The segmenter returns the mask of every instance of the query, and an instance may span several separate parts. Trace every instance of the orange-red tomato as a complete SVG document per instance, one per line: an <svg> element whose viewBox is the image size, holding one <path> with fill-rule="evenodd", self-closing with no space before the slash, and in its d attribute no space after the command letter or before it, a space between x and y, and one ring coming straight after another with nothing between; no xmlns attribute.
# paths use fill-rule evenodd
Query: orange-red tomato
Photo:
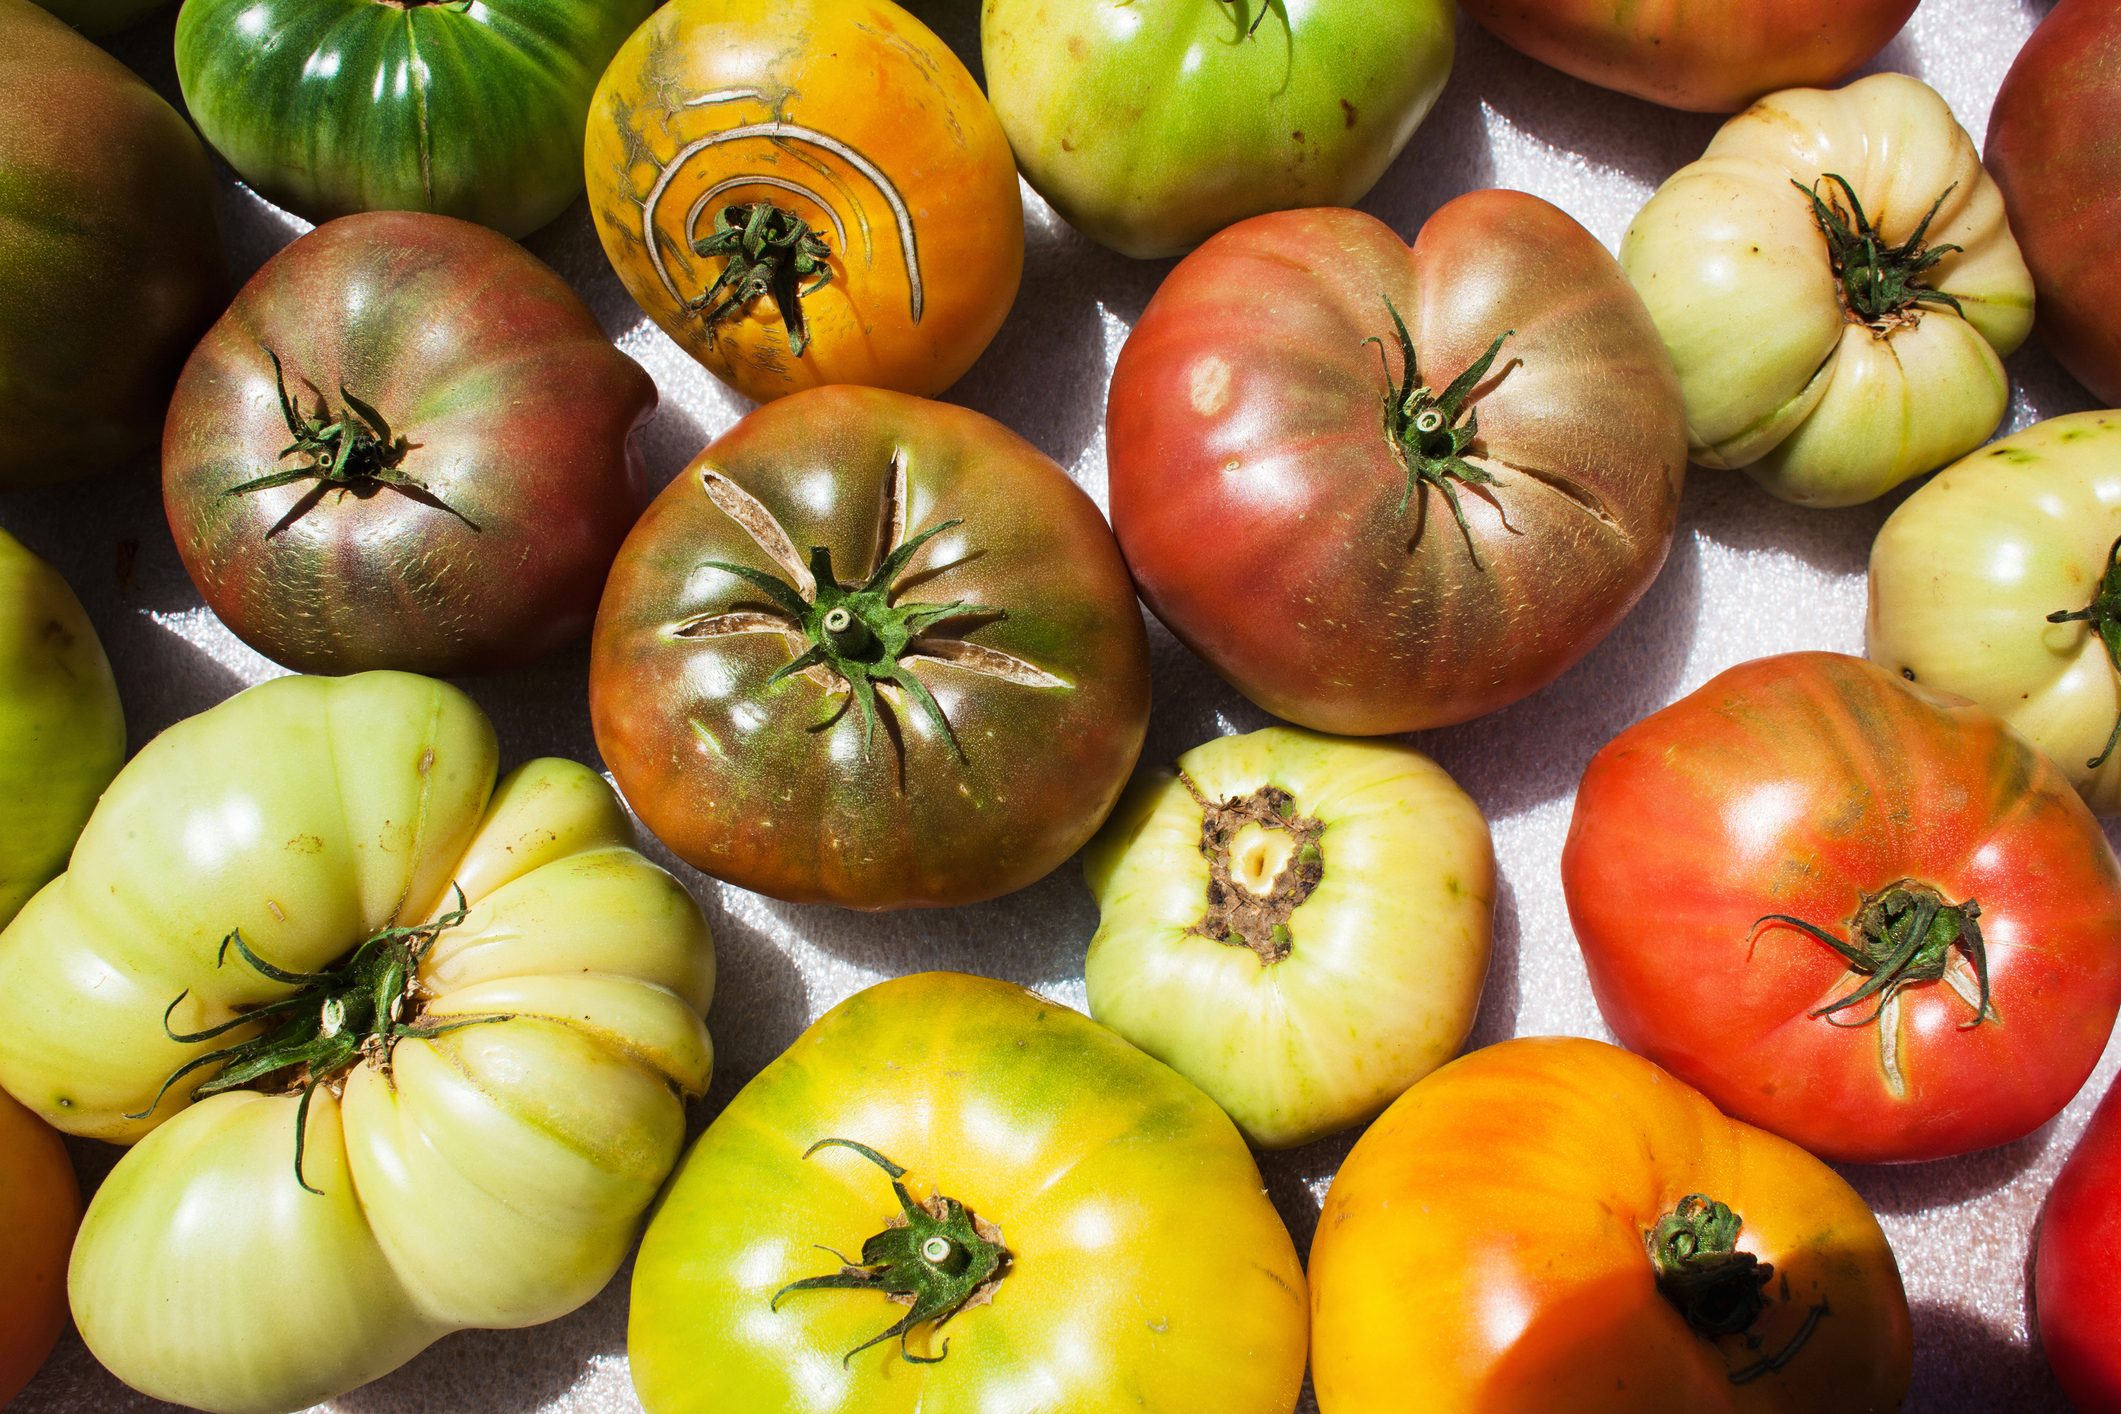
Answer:
<svg viewBox="0 0 2121 1414"><path fill-rule="evenodd" d="M51 1351L66 1322L66 1263L83 1209L75 1177L59 1135L4 1092L0 1090L0 1405L4 1405L28 1383Z"/></svg>
<svg viewBox="0 0 2121 1414"><path fill-rule="evenodd" d="M1784 1140L1734 1120L1650 1062L1605 1043L1569 1037L1513 1040L1463 1057L1416 1084L1365 1134L1333 1180L1311 1253L1313 1379L1323 1414L1757 1414L1855 1414L1896 1409L1911 1375L1910 1316L1887 1238L1858 1195L1826 1165Z"/></svg>
<svg viewBox="0 0 2121 1414"><path fill-rule="evenodd" d="M646 21L613 60L592 103L585 153L589 202L607 255L633 296L674 341L743 394L761 402L821 384L854 383L925 395L940 393L966 371L998 330L1015 297L1023 261L1023 219L1014 159L997 117L962 64L939 39L890 0L674 0Z"/></svg>

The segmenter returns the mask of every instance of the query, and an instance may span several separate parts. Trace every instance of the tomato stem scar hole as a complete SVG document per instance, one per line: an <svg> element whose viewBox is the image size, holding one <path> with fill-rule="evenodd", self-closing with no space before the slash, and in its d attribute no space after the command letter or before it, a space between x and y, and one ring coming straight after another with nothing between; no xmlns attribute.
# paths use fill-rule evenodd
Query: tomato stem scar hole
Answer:
<svg viewBox="0 0 2121 1414"><path fill-rule="evenodd" d="M2049 623L2085 622L2098 634L2106 649L2110 664L2121 675L2121 539L2117 539L2109 549L2107 564L2089 604L2083 609L2057 611L2046 616ZM2086 763L2088 769L2099 769L2112 756L2121 738L2121 714L2117 714L2114 726L2102 750Z"/></svg>
<svg viewBox="0 0 2121 1414"><path fill-rule="evenodd" d="M1208 799L1189 775L1181 770L1178 777L1203 813L1199 847L1210 868L1205 911L1186 933L1253 950L1264 966L1284 961L1292 949L1291 918L1321 883L1324 871L1321 820L1297 814L1293 795L1274 785L1261 786L1246 796L1215 802Z"/></svg>
<svg viewBox="0 0 2121 1414"><path fill-rule="evenodd" d="M896 1336L902 1359L915 1364L936 1364L948 1355L947 1338L937 1356L915 1356L905 1344L914 1327L931 1322L938 1328L961 1310L987 1302L1010 1269L1011 1255L1002 1244L999 1230L969 1212L961 1202L938 1193L921 1202L914 1200L902 1182L905 1170L870 1147L850 1140L829 1138L810 1146L805 1160L829 1147L851 1151L885 1171L901 1210L887 1219L884 1229L864 1240L860 1262L843 1258L839 1272L789 1283L774 1294L768 1308L776 1311L783 1298L797 1292L833 1289L879 1292L909 1308L893 1325L845 1353L842 1362Z"/></svg>
<svg viewBox="0 0 2121 1414"><path fill-rule="evenodd" d="M1769 1305L1765 1289L1775 1273L1772 1265L1736 1248L1744 1219L1723 1203L1698 1193L1685 1196L1644 1235L1659 1293L1678 1310L1692 1330L1708 1339L1743 1336L1749 1349L1757 1350L1763 1341L1752 1329ZM1813 1307L1794 1336L1778 1351L1729 1373L1730 1382L1741 1385L1784 1366L1797 1354L1829 1309L1823 1301Z"/></svg>
<svg viewBox="0 0 2121 1414"><path fill-rule="evenodd" d="M147 1108L125 1117L142 1120L152 1115L171 1088L196 1071L219 1064L219 1072L190 1092L193 1100L243 1088L301 1092L296 1118L295 1173L301 1188L317 1194L304 1175L307 1116L315 1091L365 1060L387 1074L393 1047L402 1039L430 1039L461 1028L511 1019L504 1015L487 1015L431 1024L418 1023L419 969L443 932L462 923L470 911L459 887L456 908L421 926L387 926L361 942L340 966L315 973L292 973L260 959L236 928L223 937L215 966L226 966L231 947L257 975L297 990L195 1033L177 1033L169 1019L191 992L180 992L164 1011L163 1027L170 1040L187 1046L264 1024L268 1028L233 1044L194 1057L168 1076Z"/></svg>
<svg viewBox="0 0 2121 1414"><path fill-rule="evenodd" d="M1918 321L1923 303L1944 307L1964 317L1958 299L1925 283L1928 272L1947 255L1964 249L1954 244L1922 245L1928 228L1956 183L1943 191L1905 242L1887 247L1867 216L1850 183L1839 174L1827 173L1819 180L1836 184L1847 200L1847 211L1832 191L1821 197L1818 180L1809 188L1793 180L1791 184L1808 197L1816 225L1824 238L1844 309L1850 321L1865 324L1881 335Z"/></svg>
<svg viewBox="0 0 2121 1414"><path fill-rule="evenodd" d="M1978 924L1981 908L1973 898L1954 905L1935 887L1904 878L1865 898L1847 925L1847 942L1810 922L1787 915L1770 913L1755 921L1754 932L1771 923L1792 927L1833 949L1849 963L1850 973L1865 979L1857 988L1809 1013L1836 1026L1857 1027L1873 1023L1905 986L1944 979L1955 947L1963 954L1979 989L1972 1019L1960 1024L1966 1030L1993 1016L1985 944ZM1852 1021L1842 1015L1869 1001L1875 1005Z"/></svg>
<svg viewBox="0 0 2121 1414"><path fill-rule="evenodd" d="M810 338L803 300L833 282L832 251L824 236L789 209L768 202L728 205L717 212L713 231L692 241L695 254L725 261L720 276L703 294L685 304L688 312L700 315L711 329L763 297L771 301L786 330L790 351L798 358L806 351Z"/></svg>
<svg viewBox="0 0 2121 1414"><path fill-rule="evenodd" d="M402 435L395 435L382 414L341 385L340 392L346 410L334 412L320 391L314 414L303 414L298 401L287 392L283 366L275 350L265 348L274 368L280 410L293 440L278 457L307 456L307 465L268 473L225 489L223 496L241 496L310 479L316 483L268 533L268 538L296 521L333 488L363 496L385 486L456 517L476 533L478 526L439 498L426 484L402 471L399 464L416 445Z"/></svg>
<svg viewBox="0 0 2121 1414"><path fill-rule="evenodd" d="M1407 476L1397 513L1404 516L1418 492L1433 486L1444 494L1475 567L1484 570L1454 482L1472 486L1490 486L1502 484L1491 472L1466 460L1465 454L1479 436L1477 410L1467 405L1486 378L1505 341L1516 331L1507 329L1439 395L1422 381L1415 346L1405 321L1389 297L1383 300L1393 323L1402 357L1401 378L1395 383L1383 339L1375 336L1363 342L1377 345L1385 377L1384 418L1387 437Z"/></svg>

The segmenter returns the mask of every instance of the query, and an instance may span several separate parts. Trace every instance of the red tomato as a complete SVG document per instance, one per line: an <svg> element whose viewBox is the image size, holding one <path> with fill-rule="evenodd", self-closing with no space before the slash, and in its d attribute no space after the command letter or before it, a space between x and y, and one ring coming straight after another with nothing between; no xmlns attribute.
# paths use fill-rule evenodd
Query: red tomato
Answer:
<svg viewBox="0 0 2121 1414"><path fill-rule="evenodd" d="M2121 1008L2121 874L2098 824L2059 770L1990 713L1853 657L1804 652L1743 664L1621 734L1593 759L1580 788L1561 867L1571 913L1603 1016L1621 1040L1699 1088L1726 1111L1838 1162L1923 1161L2015 1140L2054 1116L2091 1074Z"/></svg>
<svg viewBox="0 0 2121 1414"><path fill-rule="evenodd" d="M1168 627L1255 702L1285 719L1325 732L1373 736L1461 722L1505 705L1551 682L1606 635L1653 581L1669 548L1686 460L1683 410L1670 355L1617 262L1584 228L1549 203L1520 192L1482 191L1457 198L1430 217L1411 248L1385 224L1352 210L1323 209L1258 216L1218 234L1173 270L1134 329L1114 371L1108 424L1113 525L1144 598Z"/></svg>
<svg viewBox="0 0 2121 1414"><path fill-rule="evenodd" d="M2004 194L2010 222L2035 280L2039 329L2058 359L2108 407L2121 402L2121 264L2115 260L2113 232L2121 225L2121 5L2111 0L2061 0L2015 59L1998 95L1989 125L1985 162Z"/></svg>
<svg viewBox="0 0 2121 1414"><path fill-rule="evenodd" d="M2121 1342L2114 1337L2121 1324L2121 1083L2106 1096L2054 1184L2042 1215L2036 1242L2034 1293L2040 1340L2049 1363L2071 1401L2082 1414L2110 1414L2121 1409Z"/></svg>
<svg viewBox="0 0 2121 1414"><path fill-rule="evenodd" d="M1829 85L1873 57L1903 27L1918 0L1717 0L1707 5L1665 0L1618 4L1611 0L1465 0L1467 9L1480 24L1519 51L1588 82L1672 107L1696 111L1735 112L1767 93L1786 88Z"/></svg>

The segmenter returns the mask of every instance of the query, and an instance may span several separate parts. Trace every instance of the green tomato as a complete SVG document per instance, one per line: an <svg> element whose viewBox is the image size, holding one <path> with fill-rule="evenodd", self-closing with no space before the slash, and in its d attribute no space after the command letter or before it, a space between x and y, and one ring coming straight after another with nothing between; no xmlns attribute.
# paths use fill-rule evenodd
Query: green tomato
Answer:
<svg viewBox="0 0 2121 1414"><path fill-rule="evenodd" d="M1308 1333L1304 1275L1249 1152L1227 1118L1193 1085L1080 1014L1006 982L935 972L883 982L838 1005L747 1085L701 1137L656 1213L635 1266L629 1350L636 1390L650 1414L1132 1414L1145 1410L1291 1414L1300 1390Z"/></svg>
<svg viewBox="0 0 2121 1414"><path fill-rule="evenodd" d="M97 800L124 760L125 724L112 672L92 623L62 576L0 529L0 926L4 926L38 888L58 873Z"/></svg>
<svg viewBox="0 0 2121 1414"><path fill-rule="evenodd" d="M987 89L1026 176L1042 196L1083 233L1130 256L1178 255L1240 219L1273 210L1352 205L1367 193L1407 143L1449 77L1455 42L1455 5L1438 0L985 0L981 32Z"/></svg>
<svg viewBox="0 0 2121 1414"><path fill-rule="evenodd" d="M2121 574L2114 557L2121 546L2121 411L2090 411L2052 419L1990 444L1949 467L1904 502L1880 530L1870 560L1868 656L1912 681L1964 696L2002 718L2058 765L2096 813L2121 812L2121 676Z"/></svg>
<svg viewBox="0 0 2121 1414"><path fill-rule="evenodd" d="M1085 872L1103 914L1085 965L1092 1014L1208 1091L1254 1143L1271 1149L1301 1144L1367 1120L1456 1053L1474 1023L1490 954L1496 870L1488 828L1477 806L1434 761L1406 746L1279 727L1208 742L1136 783L1085 855Z"/></svg>
<svg viewBox="0 0 2121 1414"><path fill-rule="evenodd" d="M36 0L39 4L89 38L98 38L130 29L167 5L170 0Z"/></svg>
<svg viewBox="0 0 2121 1414"><path fill-rule="evenodd" d="M90 1205L72 1260L68 1292L85 1343L120 1378L152 1396L215 1411L284 1411L333 1397L391 1370L448 1330L549 1321L589 1300L616 1271L684 1140L684 1096L704 1090L712 1057L702 1018L714 985L711 943L697 906L673 879L634 851L622 807L599 776L572 761L534 760L495 786L496 740L483 714L454 687L405 674L269 681L163 733L117 776L84 831L69 868L0 933L0 1085L64 1131L140 1144L121 1159Z"/></svg>
<svg viewBox="0 0 2121 1414"><path fill-rule="evenodd" d="M654 0L304 0L185 0L176 31L177 70L185 102L207 141L264 197L314 222L366 210L417 210L462 217L519 238L547 224L583 190L582 149L590 97L607 62L653 8Z"/></svg>

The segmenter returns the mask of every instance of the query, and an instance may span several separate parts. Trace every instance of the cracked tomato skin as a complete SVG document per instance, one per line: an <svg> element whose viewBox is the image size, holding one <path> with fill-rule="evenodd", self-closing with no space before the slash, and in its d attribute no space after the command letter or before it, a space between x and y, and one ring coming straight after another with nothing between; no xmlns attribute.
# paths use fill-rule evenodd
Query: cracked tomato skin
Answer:
<svg viewBox="0 0 2121 1414"><path fill-rule="evenodd" d="M2099 825L2061 772L1994 716L1959 698L1919 686L1861 658L1802 652L1744 663L1622 733L1595 757L1583 778L1561 864L1567 901L1603 1017L1622 1041L1701 1090L1722 1109L1837 1162L1917 1161L1966 1153L2019 1138L2058 1113L2094 1069L2121 1007L2121 874ZM1903 880L1933 888L1951 903L1977 902L1994 1017L1972 1026L1979 986L1968 948L1950 948L1943 978L1911 981L1875 1020L1870 1002L1832 1017L1811 1014L1849 995L1862 979L1836 949L1787 924L1755 925L1771 913L1802 919L1845 941L1863 900Z"/></svg>
<svg viewBox="0 0 2121 1414"><path fill-rule="evenodd" d="M2041 1214L2035 1252L2034 1297L2041 1349L2074 1408L2085 1414L2114 1414L2121 1409L2121 1351L2113 1337L2121 1318L2121 1085L2109 1090L2054 1183Z"/></svg>
<svg viewBox="0 0 2121 1414"><path fill-rule="evenodd" d="M2038 291L2038 330L2059 361L2109 408L2121 403L2121 270L2112 257L2111 234L2121 223L2121 9L2106 0L2063 0L2044 19L2014 61L1998 93L1989 124L1985 154Z"/></svg>
<svg viewBox="0 0 2121 1414"><path fill-rule="evenodd" d="M608 341L591 312L556 272L514 242L472 223L421 213L380 211L330 221L279 251L249 282L185 365L163 439L163 497L172 533L190 576L216 614L246 643L297 672L341 673L385 668L445 675L522 667L589 630L607 569L651 490L634 432L654 414L658 396L648 373ZM374 409L411 447L394 468L420 488L369 484L341 491L312 478L236 495L235 487L310 464L307 454L282 455L294 439L278 399L274 354L303 417L346 411L343 389Z"/></svg>
<svg viewBox="0 0 2121 1414"><path fill-rule="evenodd" d="M972 411L880 390L842 387L809 391L759 409L704 451L653 503L623 547L604 594L590 656L590 708L598 745L626 797L651 831L694 867L775 898L872 909L976 902L1034 883L1086 842L1111 809L1142 749L1150 700L1146 640L1126 570L1097 506L1049 459L997 422ZM883 547L955 520L924 545L893 583L894 602L974 605L1001 611L939 624L940 647L898 660L932 695L948 732L902 687L881 688L873 733L840 676L820 667L772 680L808 647L758 585L709 563L734 564L793 586L806 578L814 547L829 549L839 581L866 580ZM976 657L993 654L1023 682L983 671ZM754 519L756 536L729 506Z"/></svg>
<svg viewBox="0 0 2121 1414"><path fill-rule="evenodd" d="M1007 982L930 972L881 982L834 1007L739 1093L688 1154L649 1229L635 1267L628 1348L636 1390L649 1414L993 1414L1292 1413L1302 1384L1307 1327L1303 1271L1250 1153L1230 1120L1194 1085L1081 1014ZM810 1290L773 1298L786 1284L834 1271L833 1250L854 1254L899 1211L885 1172L848 1149L811 1147L833 1138L864 1144L904 1168L910 1196L954 1198L997 1235L1011 1258L990 1296L907 1332L906 1350L937 1363L908 1363L894 1338L844 1358L908 1311L876 1291Z"/></svg>
<svg viewBox="0 0 2121 1414"><path fill-rule="evenodd" d="M1029 181L1072 225L1107 246L1141 259L1178 255L1240 219L1274 210L1354 204L1372 188L1424 119L1449 77L1455 48L1455 7L1444 0L1303 0L1274 13L1277 0L985 0L981 14L982 53L988 90Z"/></svg>
<svg viewBox="0 0 2121 1414"><path fill-rule="evenodd" d="M1260 215L1216 236L1172 271L1134 329L1116 366L1108 416L1112 521L1145 600L1170 629L1259 706L1300 725L1349 736L1396 733L1467 721L1544 687L1598 643L1648 588L1668 554L1686 462L1679 388L1664 346L1613 257L1566 213L1526 193L1482 190L1448 203L1427 221L1411 249L1381 221L1346 209ZM1410 328L1423 382L1436 389L1475 365L1497 336L1513 331L1467 405L1479 428L1466 460L1499 484L1454 486L1469 526L1463 535L1434 485L1409 495L1409 468L1384 422L1386 391L1404 377L1388 299Z"/></svg>
<svg viewBox="0 0 2121 1414"><path fill-rule="evenodd" d="M59 1135L6 1093L0 1090L0 1211L8 1217L0 1232L0 1406L5 1406L34 1376L51 1351L66 1325L65 1275L68 1255L81 1214L81 1200L71 1163Z"/></svg>
<svg viewBox="0 0 2121 1414"><path fill-rule="evenodd" d="M645 22L610 64L592 104L585 155L590 208L606 255L631 295L679 346L746 397L763 402L823 384L859 384L935 396L963 376L999 331L1017 295L1024 259L1024 220L1016 166L1007 138L976 82L948 46L891 0L671 0ZM824 271L800 281L807 341L799 351L775 298L759 295L708 322L722 295L702 304L730 266L722 255L696 253L694 242L715 232L720 212L770 202L797 218L829 246Z"/></svg>
<svg viewBox="0 0 2121 1414"><path fill-rule="evenodd" d="M1584 1414L1888 1414L1899 1407L1911 1377L1911 1321L1894 1257L1880 1226L1857 1193L1827 1165L1790 1143L1732 1118L1648 1061L1597 1040L1552 1037L1509 1040L1462 1057L1417 1084L1363 1135L1340 1168L1324 1201L1310 1257L1313 1377L1322 1414L1505 1414L1505 1410ZM1734 1247L1774 1267L1751 1336L1703 1337L1662 1294L1645 1239L1690 1194L1724 1203L1743 1221ZM1788 1351L1783 1367L1732 1380L1750 1365ZM1800 1342L1809 1315L1826 1307Z"/></svg>
<svg viewBox="0 0 2121 1414"><path fill-rule="evenodd" d="M1833 83L1871 58L1897 34L1916 7L1916 0L1720 0L1707 4L1678 0L1616 5L1607 0L1468 0L1467 9L1482 26L1520 52L1588 82L1671 107L1693 111L1734 112L1773 90Z"/></svg>
<svg viewBox="0 0 2121 1414"><path fill-rule="evenodd" d="M590 96L609 58L653 7L654 0L482 0L478 5L396 0L185 0L175 31L177 73L187 108L210 144L264 197L313 222L373 209L421 211L460 217L520 238L550 222L582 192L580 157Z"/></svg>

